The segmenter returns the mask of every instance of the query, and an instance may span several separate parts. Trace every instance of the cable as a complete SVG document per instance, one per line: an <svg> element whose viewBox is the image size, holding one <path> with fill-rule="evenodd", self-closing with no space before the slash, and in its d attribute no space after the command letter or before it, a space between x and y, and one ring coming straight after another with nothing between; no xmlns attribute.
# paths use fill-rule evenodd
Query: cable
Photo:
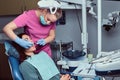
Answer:
<svg viewBox="0 0 120 80"><path fill-rule="evenodd" d="M82 29L79 17L76 5L74 4L77 17L80 29L80 30L82 34Z"/></svg>

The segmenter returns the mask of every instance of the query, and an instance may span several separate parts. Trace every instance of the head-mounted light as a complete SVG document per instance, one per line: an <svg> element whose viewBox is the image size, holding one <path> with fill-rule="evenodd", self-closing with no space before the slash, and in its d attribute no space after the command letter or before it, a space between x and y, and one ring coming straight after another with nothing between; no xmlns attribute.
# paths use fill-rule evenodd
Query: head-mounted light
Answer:
<svg viewBox="0 0 120 80"><path fill-rule="evenodd" d="M55 14L57 10L57 9L61 7L61 3L57 1L53 0L41 0L38 2L38 6L41 8L49 9L51 14Z"/></svg>

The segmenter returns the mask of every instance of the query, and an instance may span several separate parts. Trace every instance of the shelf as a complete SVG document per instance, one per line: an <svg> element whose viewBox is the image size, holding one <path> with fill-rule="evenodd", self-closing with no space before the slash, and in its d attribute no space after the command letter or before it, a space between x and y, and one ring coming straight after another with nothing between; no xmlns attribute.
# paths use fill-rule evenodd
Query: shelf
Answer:
<svg viewBox="0 0 120 80"><path fill-rule="evenodd" d="M61 8L64 9L81 9L82 8L81 5L72 4L61 2L61 6L62 4Z"/></svg>
<svg viewBox="0 0 120 80"><path fill-rule="evenodd" d="M82 9L82 0L68 0L70 1L66 0L61 0L60 4L61 2L61 8L64 9ZM92 4L95 4L91 1L87 1L86 3L87 9L89 6L90 8Z"/></svg>

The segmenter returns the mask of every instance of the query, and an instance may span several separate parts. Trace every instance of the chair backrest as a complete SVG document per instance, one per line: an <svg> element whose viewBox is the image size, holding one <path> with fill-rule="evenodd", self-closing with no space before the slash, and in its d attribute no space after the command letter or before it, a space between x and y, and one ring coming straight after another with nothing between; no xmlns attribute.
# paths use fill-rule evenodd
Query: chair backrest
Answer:
<svg viewBox="0 0 120 80"><path fill-rule="evenodd" d="M23 78L20 72L19 67L19 54L16 49L12 46L11 41L5 41L4 43L6 51L7 52L5 52L8 57L8 60L11 72L13 79L14 80L23 80Z"/></svg>
<svg viewBox="0 0 120 80"><path fill-rule="evenodd" d="M18 59L12 56L9 56L8 59L11 71L11 72L13 79L14 80L23 80L23 78L19 70L19 63Z"/></svg>

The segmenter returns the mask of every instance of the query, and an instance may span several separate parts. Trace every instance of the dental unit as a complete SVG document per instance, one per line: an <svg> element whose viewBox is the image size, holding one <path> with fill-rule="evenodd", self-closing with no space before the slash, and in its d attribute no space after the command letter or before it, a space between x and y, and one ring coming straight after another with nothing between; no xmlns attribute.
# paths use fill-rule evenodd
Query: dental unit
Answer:
<svg viewBox="0 0 120 80"><path fill-rule="evenodd" d="M80 59L74 60L73 58L73 60L66 58L62 55L62 51L61 44L60 42L60 59L61 60L57 61L57 65L63 66L62 67L62 69L70 69L72 67L76 67L76 69L72 72L69 74L76 76L82 76L84 78L95 78L98 74L98 76L104 74L102 75L112 74L112 72L113 70L113 73L118 74L118 73L119 72L115 73L116 70L120 71L119 67L120 65L120 50L118 50L107 52L102 52L101 49L101 25L103 25L108 32L111 28L111 27L115 27L119 20L120 12L118 11L112 12L108 14L108 19L104 19L102 24L101 13L101 4L102 0L98 0L98 16L94 11L94 5L97 5L95 4L94 4L93 0L48 0L50 1L49 4L47 0L43 0L39 3L38 3L42 8L46 8L51 10L49 11L53 14L55 13L58 8L66 9L65 8L66 5L72 6L75 5L79 6L80 9L81 7L82 13L82 25L81 36L82 42L81 42L83 46L82 47L84 52L86 53L85 56L80 57ZM86 59L87 51L87 45L88 41L87 24L87 18L86 13L87 15L87 9L89 9L88 12L90 14L96 19L97 19L98 25L98 53L97 58L96 58L90 62L89 63L87 57ZM79 8L77 7L76 7L77 9ZM47 4L49 5L44 5ZM106 74L103 73L105 72Z"/></svg>

